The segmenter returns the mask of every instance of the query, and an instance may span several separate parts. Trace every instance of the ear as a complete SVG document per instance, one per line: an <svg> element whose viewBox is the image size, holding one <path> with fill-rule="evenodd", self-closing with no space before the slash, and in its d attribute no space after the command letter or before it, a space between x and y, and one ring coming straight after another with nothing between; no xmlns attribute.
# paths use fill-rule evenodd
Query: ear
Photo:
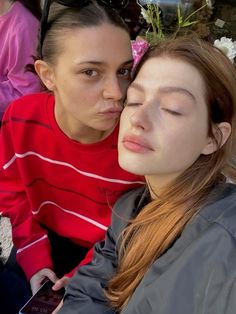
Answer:
<svg viewBox="0 0 236 314"><path fill-rule="evenodd" d="M51 66L46 62L42 60L36 60L34 64L35 69L38 75L43 83L47 88L48 90L53 91L54 91L55 87L54 76L54 72L52 66Z"/></svg>
<svg viewBox="0 0 236 314"><path fill-rule="evenodd" d="M213 131L215 139L216 137L217 142L211 137L208 138L208 141L202 152L203 155L206 155L211 154L224 145L228 139L231 133L231 127L230 123L226 122L222 122L213 127ZM216 144L219 143L219 145Z"/></svg>

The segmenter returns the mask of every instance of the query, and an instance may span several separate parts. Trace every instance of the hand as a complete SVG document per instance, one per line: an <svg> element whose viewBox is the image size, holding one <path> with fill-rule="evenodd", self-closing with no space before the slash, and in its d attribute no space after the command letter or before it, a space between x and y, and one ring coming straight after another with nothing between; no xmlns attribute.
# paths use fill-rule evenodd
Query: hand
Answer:
<svg viewBox="0 0 236 314"><path fill-rule="evenodd" d="M58 280L57 276L56 275L51 269L47 268L43 268L32 276L30 280L31 289L33 294L35 294L42 284L45 279L48 279L54 283Z"/></svg>
<svg viewBox="0 0 236 314"><path fill-rule="evenodd" d="M53 290L57 290L61 289L61 288L66 286L69 280L69 277L65 276L61 278L62 279L57 280L55 284L52 288ZM63 304L63 300L61 300L61 301L57 307L52 313L53 314L57 314L60 309L61 308Z"/></svg>

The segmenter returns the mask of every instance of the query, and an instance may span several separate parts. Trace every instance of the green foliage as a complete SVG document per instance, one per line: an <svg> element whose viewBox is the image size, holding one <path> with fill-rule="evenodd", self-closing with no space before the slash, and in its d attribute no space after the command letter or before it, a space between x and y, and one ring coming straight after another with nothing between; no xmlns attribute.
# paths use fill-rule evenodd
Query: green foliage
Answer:
<svg viewBox="0 0 236 314"><path fill-rule="evenodd" d="M174 38L180 33L184 35L191 31L192 27L200 22L196 18L196 14L200 11L204 9L207 5L206 3L185 17L180 6L176 6L176 24L169 29L164 27L161 16L161 10L159 4L155 4L151 3L147 4L144 8L137 0L138 5L141 7L141 14L146 21L150 25L146 32L145 37L148 42L152 44L159 41L166 36L170 36Z"/></svg>

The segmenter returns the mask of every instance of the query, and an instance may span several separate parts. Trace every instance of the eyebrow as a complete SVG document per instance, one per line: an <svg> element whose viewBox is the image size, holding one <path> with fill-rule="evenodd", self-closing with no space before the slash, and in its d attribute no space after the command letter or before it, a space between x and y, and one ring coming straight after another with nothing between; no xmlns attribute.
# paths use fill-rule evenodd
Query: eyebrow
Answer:
<svg viewBox="0 0 236 314"><path fill-rule="evenodd" d="M171 86L167 86L165 87L160 87L158 90L158 92L163 94L170 93L182 93L186 95L191 98L192 98L193 101L196 102L196 97L188 90L184 88L180 87ZM145 89L140 84L133 82L130 86L129 88L132 88L142 91Z"/></svg>
<svg viewBox="0 0 236 314"><path fill-rule="evenodd" d="M195 97L190 91L186 89L181 87L167 86L168 87L163 87L159 88L158 92L159 91L161 93L175 93L175 92L184 94L191 98L192 98L193 101L196 102L196 98Z"/></svg>
<svg viewBox="0 0 236 314"><path fill-rule="evenodd" d="M76 65L81 65L86 64L90 63L88 64L99 65L106 65L106 62L102 61L88 61L90 60L76 63ZM134 60L132 59L129 60L121 64L121 66L129 65L133 65Z"/></svg>

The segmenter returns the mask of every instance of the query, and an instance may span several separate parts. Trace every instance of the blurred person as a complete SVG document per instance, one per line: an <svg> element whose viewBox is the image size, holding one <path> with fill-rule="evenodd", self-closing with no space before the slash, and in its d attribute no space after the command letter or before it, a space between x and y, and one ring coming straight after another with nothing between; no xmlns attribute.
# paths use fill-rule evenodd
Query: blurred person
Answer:
<svg viewBox="0 0 236 314"><path fill-rule="evenodd" d="M24 0L20 1L14 0L0 0L0 120L2 120L2 116L9 103L21 96L35 92L37 92L41 90L40 80L36 74L32 73L26 69L27 64L34 63L33 55L35 57L38 41L39 21L41 17L41 11L40 0Z"/></svg>

